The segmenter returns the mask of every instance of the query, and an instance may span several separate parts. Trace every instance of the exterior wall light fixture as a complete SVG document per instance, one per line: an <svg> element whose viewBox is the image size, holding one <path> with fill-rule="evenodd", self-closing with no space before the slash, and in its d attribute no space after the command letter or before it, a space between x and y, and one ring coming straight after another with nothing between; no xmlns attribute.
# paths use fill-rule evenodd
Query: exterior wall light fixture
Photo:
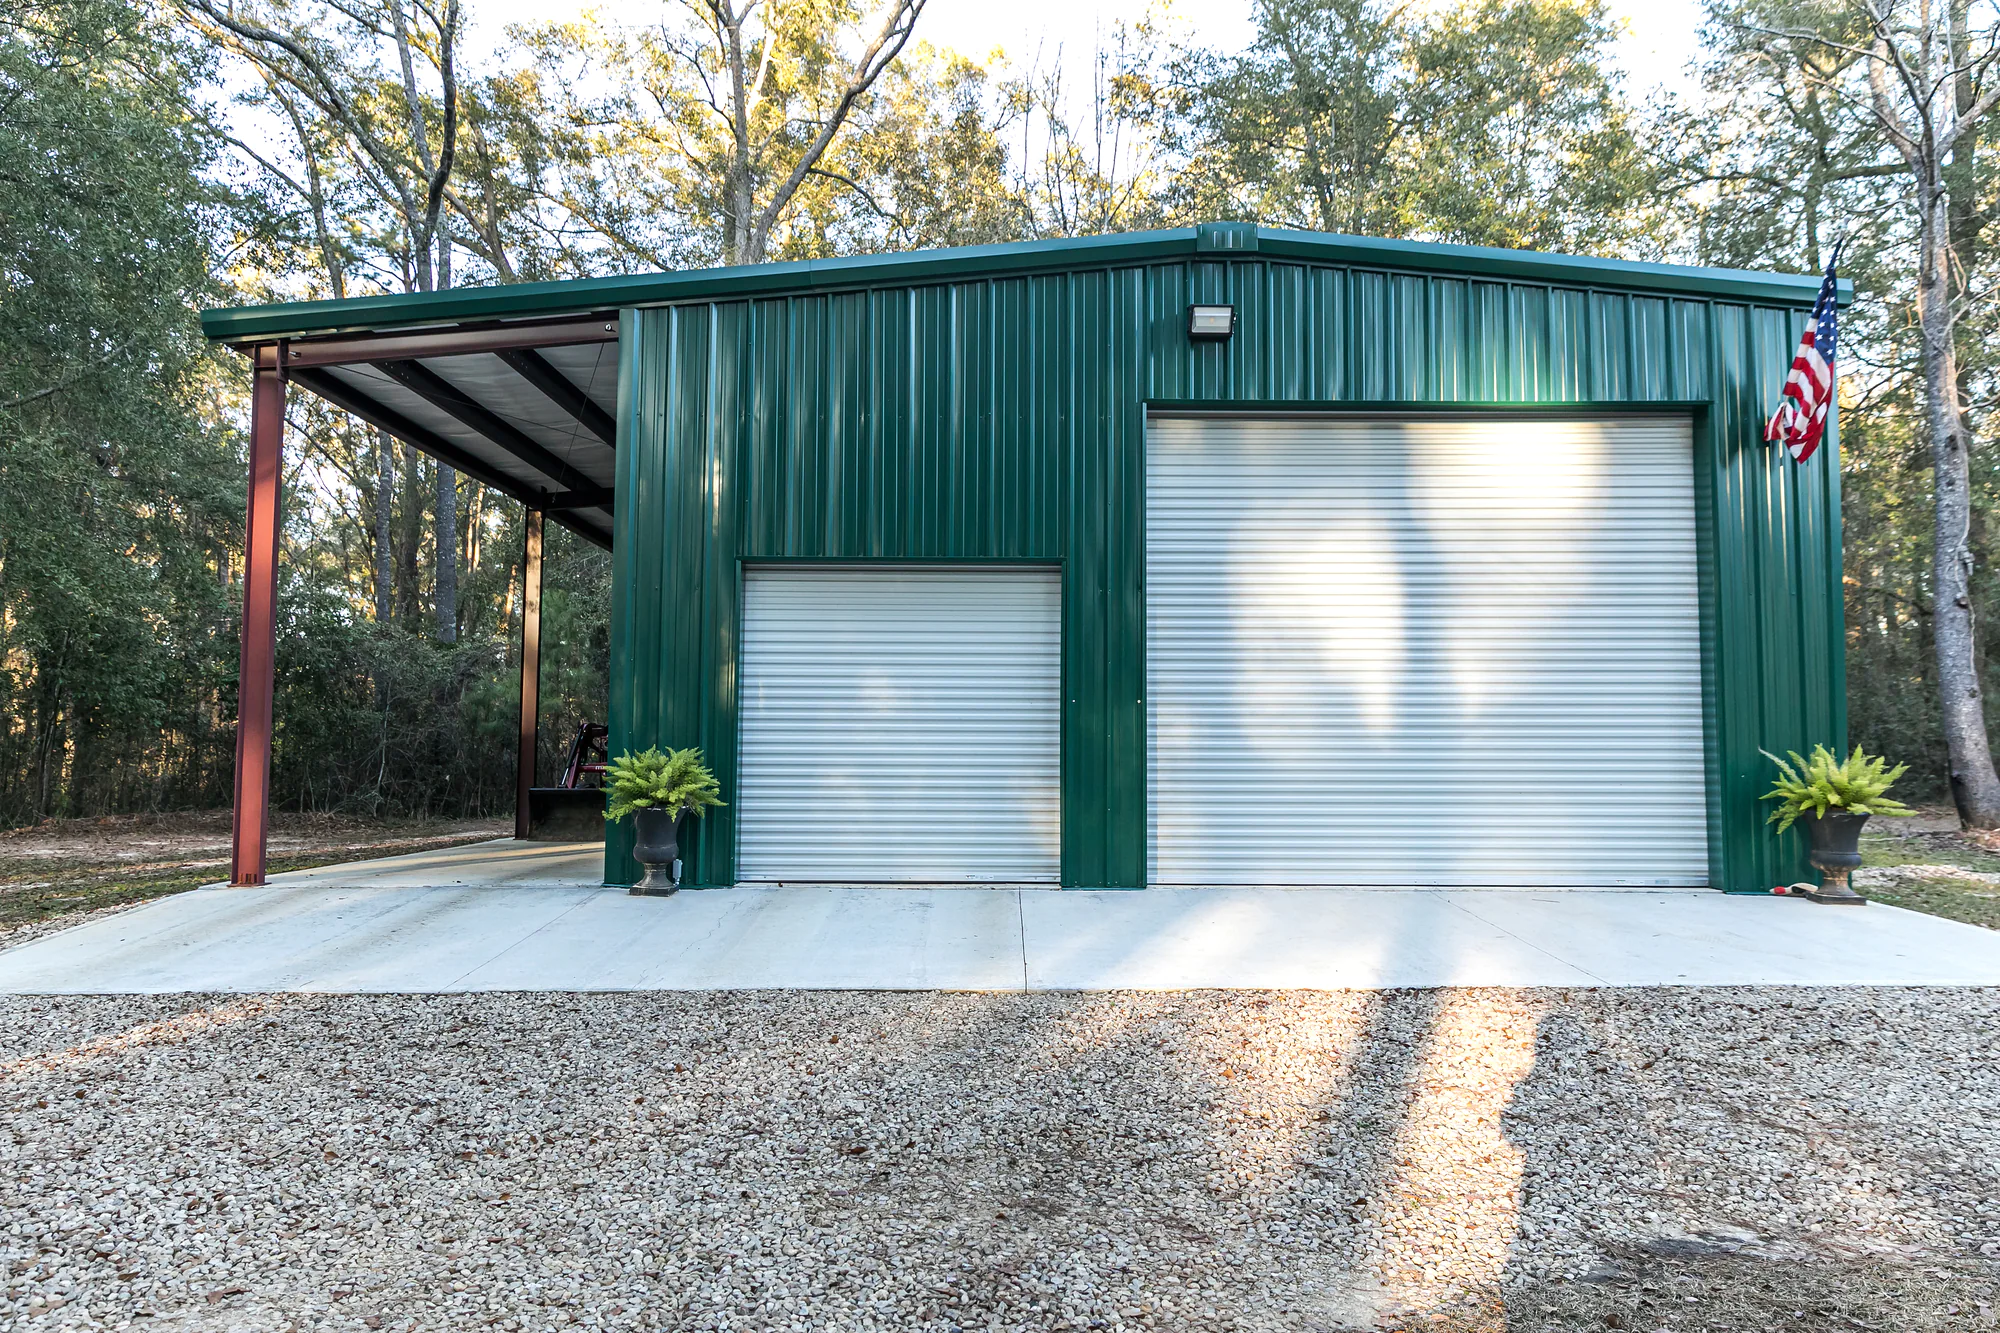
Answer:
<svg viewBox="0 0 2000 1333"><path fill-rule="evenodd" d="M1220 305L1195 304L1190 306L1189 325L1189 337L1194 340L1225 340L1232 336L1236 322L1235 308L1231 305Z"/></svg>

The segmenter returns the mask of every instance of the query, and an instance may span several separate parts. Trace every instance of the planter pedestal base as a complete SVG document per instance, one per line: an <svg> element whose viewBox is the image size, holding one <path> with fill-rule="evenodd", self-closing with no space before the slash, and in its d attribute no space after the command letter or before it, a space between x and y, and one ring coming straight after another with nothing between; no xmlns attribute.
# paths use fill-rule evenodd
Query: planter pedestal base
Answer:
<svg viewBox="0 0 2000 1333"><path fill-rule="evenodd" d="M1790 886L1789 892L1793 896L1803 897L1814 902L1826 905L1867 905L1868 899L1854 891L1847 882L1844 875L1837 883L1830 875L1828 881L1824 886L1815 886L1807 882L1801 882Z"/></svg>
<svg viewBox="0 0 2000 1333"><path fill-rule="evenodd" d="M1823 816L1808 812L1801 821L1807 828L1811 846L1809 861L1823 874L1822 886L1802 885L1804 896L1817 903L1829 905L1864 905L1868 900L1851 889L1850 874L1863 863L1858 844L1861 832L1869 815L1828 809Z"/></svg>

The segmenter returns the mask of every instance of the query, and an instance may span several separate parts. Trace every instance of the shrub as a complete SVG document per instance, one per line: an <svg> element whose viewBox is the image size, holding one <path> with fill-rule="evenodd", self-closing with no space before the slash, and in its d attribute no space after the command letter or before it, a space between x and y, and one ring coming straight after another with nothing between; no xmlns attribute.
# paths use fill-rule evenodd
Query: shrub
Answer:
<svg viewBox="0 0 2000 1333"><path fill-rule="evenodd" d="M1766 821L1778 823L1780 833L1809 811L1822 818L1829 809L1857 814L1909 815L1915 812L1883 794L1908 768L1900 764L1888 771L1886 758L1867 756L1859 744L1844 761L1822 745L1815 745L1810 760L1790 751L1790 762L1763 751L1781 769L1772 789L1761 799L1781 802Z"/></svg>
<svg viewBox="0 0 2000 1333"><path fill-rule="evenodd" d="M707 808L721 804L718 782L702 761L702 753L697 747L663 752L654 747L637 754L628 752L615 758L606 767L603 781L610 801L605 818L613 822L638 809L655 808L678 813L705 814Z"/></svg>

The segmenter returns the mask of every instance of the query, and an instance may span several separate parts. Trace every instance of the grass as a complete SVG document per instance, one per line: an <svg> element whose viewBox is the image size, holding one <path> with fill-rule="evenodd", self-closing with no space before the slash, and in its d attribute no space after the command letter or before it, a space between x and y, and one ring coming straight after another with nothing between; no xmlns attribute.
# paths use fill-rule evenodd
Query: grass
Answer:
<svg viewBox="0 0 2000 1333"><path fill-rule="evenodd" d="M1867 896L1884 903L1992 929L2000 929L2000 883L1986 876L2000 876L2000 855L1954 831L1900 832L1886 830L1865 834L1861 846L1864 868L1888 868L1902 866L1950 867L1970 872L1961 876L1944 871L1885 885L1867 887Z"/></svg>
<svg viewBox="0 0 2000 1333"><path fill-rule="evenodd" d="M183 892L228 878L227 860L175 861L150 865L79 856L29 856L0 859L0 932L57 918L128 905ZM376 849L347 847L270 858L268 874L429 850L483 840L489 833L410 841Z"/></svg>

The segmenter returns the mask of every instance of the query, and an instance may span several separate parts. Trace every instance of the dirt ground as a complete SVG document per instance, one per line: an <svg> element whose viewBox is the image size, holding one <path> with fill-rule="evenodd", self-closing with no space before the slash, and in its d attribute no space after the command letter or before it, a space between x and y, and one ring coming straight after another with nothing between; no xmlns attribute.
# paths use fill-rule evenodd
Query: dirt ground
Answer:
<svg viewBox="0 0 2000 1333"><path fill-rule="evenodd" d="M211 883L228 875L231 814L225 810L65 820L0 832L0 947L9 947L96 914ZM328 815L276 814L268 846L272 872L407 853L509 835L512 821L495 819L460 821L365 821Z"/></svg>

